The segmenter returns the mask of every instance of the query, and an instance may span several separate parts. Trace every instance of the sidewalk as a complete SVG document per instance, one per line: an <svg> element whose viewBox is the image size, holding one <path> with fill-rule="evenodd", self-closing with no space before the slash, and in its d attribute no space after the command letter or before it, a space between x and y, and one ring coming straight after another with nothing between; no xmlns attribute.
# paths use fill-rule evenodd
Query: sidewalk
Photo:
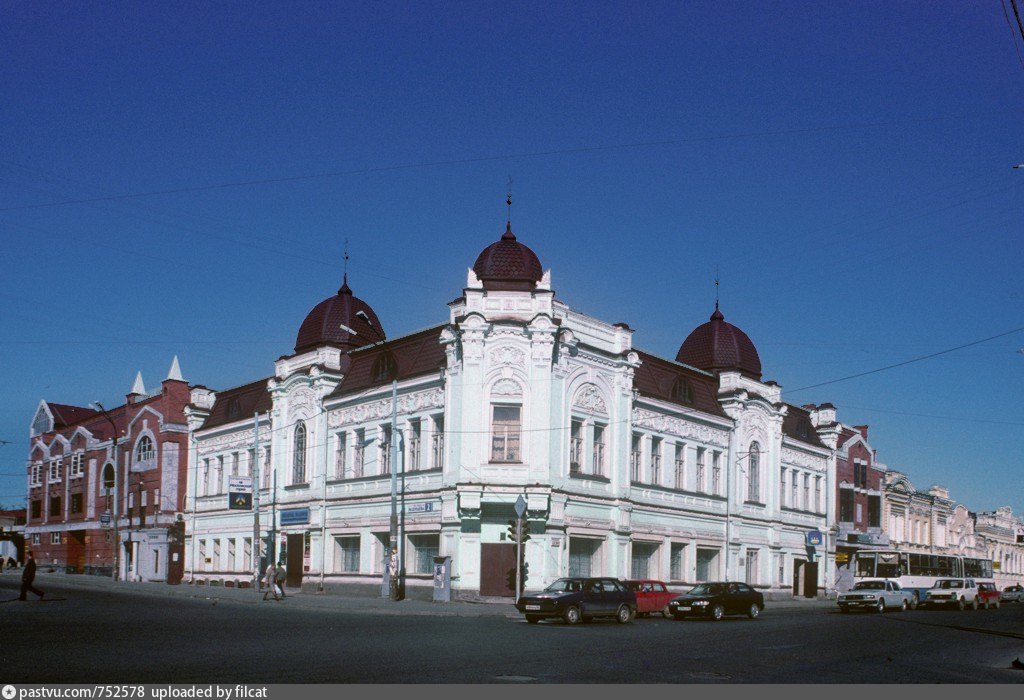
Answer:
<svg viewBox="0 0 1024 700"><path fill-rule="evenodd" d="M115 581L105 577L51 572L40 566L37 583L44 591L48 584L114 592L118 594L190 599L237 604L297 607L305 609L326 609L389 615L396 615L521 618L510 599L491 598L463 599L442 603L410 598L396 602L361 592L330 588L319 594L308 584L303 590L286 589L286 598L278 603L271 598L264 602L254 589L213 586L197 586L186 583L176 585L154 582L134 583ZM780 600L766 600L766 610L831 608L837 604L832 600L795 598ZM0 582L19 585L21 570L5 570L0 576ZM417 590L415 594L420 597L425 591Z"/></svg>

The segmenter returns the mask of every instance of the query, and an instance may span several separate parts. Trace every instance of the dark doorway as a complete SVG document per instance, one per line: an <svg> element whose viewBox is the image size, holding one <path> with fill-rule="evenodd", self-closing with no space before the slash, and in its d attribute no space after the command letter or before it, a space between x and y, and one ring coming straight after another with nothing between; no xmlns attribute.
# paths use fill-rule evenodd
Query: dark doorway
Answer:
<svg viewBox="0 0 1024 700"><path fill-rule="evenodd" d="M304 548L304 534L287 534L286 586L292 588L300 587L302 582L303 572Z"/></svg>
<svg viewBox="0 0 1024 700"><path fill-rule="evenodd" d="M814 598L817 596L818 566L818 562L807 562L804 566L804 579L803 594L805 598Z"/></svg>
<svg viewBox="0 0 1024 700"><path fill-rule="evenodd" d="M481 544L481 570L480 595L489 596L514 597L514 583L509 584L509 572L514 572L516 561L516 544L493 543L491 544Z"/></svg>

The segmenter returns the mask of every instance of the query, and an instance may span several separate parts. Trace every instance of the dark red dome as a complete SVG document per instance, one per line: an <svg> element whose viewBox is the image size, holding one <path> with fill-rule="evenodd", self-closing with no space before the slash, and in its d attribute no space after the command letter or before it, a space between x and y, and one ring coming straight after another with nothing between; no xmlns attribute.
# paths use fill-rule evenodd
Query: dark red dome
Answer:
<svg viewBox="0 0 1024 700"><path fill-rule="evenodd" d="M537 255L527 246L518 242L510 227L510 222L500 240L490 245L480 253L473 267L476 276L484 285L485 289L496 290L525 290L532 291L543 276L543 270Z"/></svg>
<svg viewBox="0 0 1024 700"><path fill-rule="evenodd" d="M378 318L370 306L355 296L347 285L347 277L336 295L322 301L311 310L300 327L295 346L295 352L303 352L322 345L329 345L351 349L377 342L385 335ZM373 327L356 314L361 311L365 312Z"/></svg>
<svg viewBox="0 0 1024 700"><path fill-rule="evenodd" d="M709 321L693 330L681 345L676 357L677 361L713 373L730 370L737 370L743 375L760 380L762 371L761 364L757 350L747 335L738 327L726 322L716 303L716 308Z"/></svg>

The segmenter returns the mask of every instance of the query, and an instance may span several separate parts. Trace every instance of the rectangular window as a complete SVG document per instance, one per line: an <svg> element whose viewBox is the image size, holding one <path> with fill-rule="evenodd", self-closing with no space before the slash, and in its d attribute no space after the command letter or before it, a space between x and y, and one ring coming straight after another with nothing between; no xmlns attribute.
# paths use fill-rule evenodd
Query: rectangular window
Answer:
<svg viewBox="0 0 1024 700"><path fill-rule="evenodd" d="M812 510L812 505L810 499L810 474L804 474L803 479L803 509L808 511Z"/></svg>
<svg viewBox="0 0 1024 700"><path fill-rule="evenodd" d="M227 541L227 562L226 569L229 571L234 571L236 562L236 543L234 538L229 538Z"/></svg>
<svg viewBox="0 0 1024 700"><path fill-rule="evenodd" d="M600 540L577 538L570 538L569 545L569 570L568 575L574 577L578 576L587 577L592 576L596 568L595 558L600 544Z"/></svg>
<svg viewBox="0 0 1024 700"><path fill-rule="evenodd" d="M799 474L794 469L791 473L791 505L794 509L798 507L798 486Z"/></svg>
<svg viewBox="0 0 1024 700"><path fill-rule="evenodd" d="M347 433L341 432L336 435L335 456L335 465L334 474L335 478L340 479L347 477L346 470Z"/></svg>
<svg viewBox="0 0 1024 700"><path fill-rule="evenodd" d="M252 549L253 541L251 537L247 537L243 539L243 548L242 571L251 571L253 568Z"/></svg>
<svg viewBox="0 0 1024 700"><path fill-rule="evenodd" d="M642 439L641 435L634 433L632 436L632 441L630 459L630 477L632 482L640 483L642 474L641 472L642 466L641 443Z"/></svg>
<svg viewBox="0 0 1024 700"><path fill-rule="evenodd" d="M33 545L40 545L41 541L40 539L40 535L37 533L31 535L31 541Z"/></svg>
<svg viewBox="0 0 1024 700"><path fill-rule="evenodd" d="M71 513L78 514L83 512L83 495L80 493L71 494L71 502L70 500Z"/></svg>
<svg viewBox="0 0 1024 700"><path fill-rule="evenodd" d="M203 539L199 539L199 551L198 555L199 559L199 566L201 570L209 570L207 559L207 540Z"/></svg>
<svg viewBox="0 0 1024 700"><path fill-rule="evenodd" d="M61 544L62 538L60 532L50 532L50 544L57 544L57 545Z"/></svg>
<svg viewBox="0 0 1024 700"><path fill-rule="evenodd" d="M703 582L719 578L719 549L701 548L698 547L696 553L696 578L698 582Z"/></svg>
<svg viewBox="0 0 1024 700"><path fill-rule="evenodd" d="M662 446L662 438L652 438L651 442L650 465L650 483L657 485L661 484Z"/></svg>
<svg viewBox="0 0 1024 700"><path fill-rule="evenodd" d="M204 496L210 493L209 481L210 477L210 459L203 459L202 464L202 477L197 485L198 487L198 496Z"/></svg>
<svg viewBox="0 0 1024 700"><path fill-rule="evenodd" d="M48 481L51 483L61 481L61 459L51 460L49 464L49 470Z"/></svg>
<svg viewBox="0 0 1024 700"><path fill-rule="evenodd" d="M789 505L786 501L786 477L787 471L784 467L780 471L780 496L779 494L780 502L780 506L785 507Z"/></svg>
<svg viewBox="0 0 1024 700"><path fill-rule="evenodd" d="M881 515L881 497L874 495L868 495L868 526L877 528L880 527Z"/></svg>
<svg viewBox="0 0 1024 700"><path fill-rule="evenodd" d="M336 538L339 556L340 571L344 573L358 573L360 569L360 538L357 536L341 537Z"/></svg>
<svg viewBox="0 0 1024 700"><path fill-rule="evenodd" d="M238 452L232 453L231 466L231 476L238 476L240 467L240 456Z"/></svg>
<svg viewBox="0 0 1024 700"><path fill-rule="evenodd" d="M840 489L840 503L839 522L854 523L854 491L848 488Z"/></svg>
<svg viewBox="0 0 1024 700"><path fill-rule="evenodd" d="M408 471L417 471L421 469L421 422L418 418L410 422L408 446L409 459L408 466Z"/></svg>
<svg viewBox="0 0 1024 700"><path fill-rule="evenodd" d="M521 410L520 406L504 406L494 405L493 410L491 462L518 462L521 458L520 450Z"/></svg>
<svg viewBox="0 0 1024 700"><path fill-rule="evenodd" d="M594 475L603 476L605 471L605 426L600 424L594 424L594 435L593 454L592 471Z"/></svg>
<svg viewBox="0 0 1024 700"><path fill-rule="evenodd" d="M355 432L355 441L353 447L353 478L361 478L364 473L365 449L365 429L357 429Z"/></svg>
<svg viewBox="0 0 1024 700"><path fill-rule="evenodd" d="M701 493L705 492L706 464L706 450L703 448L697 448L696 461L696 491Z"/></svg>
<svg viewBox="0 0 1024 700"><path fill-rule="evenodd" d="M390 425L386 424L380 427L380 442L379 446L380 462L380 475L387 475L391 473L391 460L392 434Z"/></svg>
<svg viewBox="0 0 1024 700"><path fill-rule="evenodd" d="M224 463L225 459L223 455L216 457L215 482L211 492L217 494L221 493L223 490Z"/></svg>
<svg viewBox="0 0 1024 700"><path fill-rule="evenodd" d="M434 431L432 437L432 467L438 469L443 468L444 464L444 419L442 414L434 418Z"/></svg>
<svg viewBox="0 0 1024 700"><path fill-rule="evenodd" d="M74 478L83 476L84 472L84 454L80 452L72 455L70 469L70 477Z"/></svg>
<svg viewBox="0 0 1024 700"><path fill-rule="evenodd" d="M419 574L433 574L434 558L438 556L440 535L435 534L433 535L411 535L408 539L413 551L412 573Z"/></svg>
<svg viewBox="0 0 1024 700"><path fill-rule="evenodd" d="M222 566L221 553L221 540L218 538L213 540L213 564L214 570L218 570Z"/></svg>
<svg viewBox="0 0 1024 700"><path fill-rule="evenodd" d="M583 423L578 420L572 420L570 434L570 450L569 459L570 473L575 474L580 473L582 469L583 439Z"/></svg>
<svg viewBox="0 0 1024 700"><path fill-rule="evenodd" d="M675 489L685 490L685 452L686 448L684 444L676 444L675 449L675 457L674 461L675 473Z"/></svg>
<svg viewBox="0 0 1024 700"><path fill-rule="evenodd" d="M785 554L780 554L776 556L777 562L777 582L780 586L785 584Z"/></svg>
<svg viewBox="0 0 1024 700"><path fill-rule="evenodd" d="M58 496L51 496L49 502L49 518L58 518L61 514L61 498Z"/></svg>
<svg viewBox="0 0 1024 700"><path fill-rule="evenodd" d="M721 495L721 471L720 458L721 456L719 452L714 452L712 456L712 493L716 495Z"/></svg>
<svg viewBox="0 0 1024 700"><path fill-rule="evenodd" d="M677 543L672 543L670 553L670 580L675 581L679 581L684 580L684 566L685 544Z"/></svg>
<svg viewBox="0 0 1024 700"><path fill-rule="evenodd" d="M651 568L651 564L657 554L658 546L652 543L645 543L633 542L631 549L631 578L636 579L646 579L652 577Z"/></svg>
<svg viewBox="0 0 1024 700"><path fill-rule="evenodd" d="M246 452L246 463L243 469L243 474L254 478L256 474L256 458L255 456L256 452L254 448L248 448Z"/></svg>
<svg viewBox="0 0 1024 700"><path fill-rule="evenodd" d="M816 512L822 512L822 478L819 476L815 476L815 485L814 506L813 510Z"/></svg>
<svg viewBox="0 0 1024 700"><path fill-rule="evenodd" d="M863 508L861 503L855 503L855 518L854 522L860 524L863 520Z"/></svg>
<svg viewBox="0 0 1024 700"><path fill-rule="evenodd" d="M261 476L263 484L263 488L270 488L272 479L271 456L271 449L269 445L268 447L264 448L264 455L263 468Z"/></svg>
<svg viewBox="0 0 1024 700"><path fill-rule="evenodd" d="M42 500L32 500L31 503L31 517L34 519L39 519L43 516L41 514Z"/></svg>
<svg viewBox="0 0 1024 700"><path fill-rule="evenodd" d="M31 470L31 474L30 485L34 487L42 485L42 464L33 464Z"/></svg>

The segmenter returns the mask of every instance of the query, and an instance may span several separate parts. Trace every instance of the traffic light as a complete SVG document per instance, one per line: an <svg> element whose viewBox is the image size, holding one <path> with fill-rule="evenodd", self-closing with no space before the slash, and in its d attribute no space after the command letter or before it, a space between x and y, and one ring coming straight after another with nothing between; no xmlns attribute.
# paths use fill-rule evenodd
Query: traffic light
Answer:
<svg viewBox="0 0 1024 700"><path fill-rule="evenodd" d="M518 542L518 519L508 519L508 539L512 542Z"/></svg>
<svg viewBox="0 0 1024 700"><path fill-rule="evenodd" d="M516 570L514 566L507 571L506 580L508 590L515 591L516 587Z"/></svg>
<svg viewBox="0 0 1024 700"><path fill-rule="evenodd" d="M525 590L528 578L529 572L529 566L528 562L523 561L521 565L521 590Z"/></svg>

